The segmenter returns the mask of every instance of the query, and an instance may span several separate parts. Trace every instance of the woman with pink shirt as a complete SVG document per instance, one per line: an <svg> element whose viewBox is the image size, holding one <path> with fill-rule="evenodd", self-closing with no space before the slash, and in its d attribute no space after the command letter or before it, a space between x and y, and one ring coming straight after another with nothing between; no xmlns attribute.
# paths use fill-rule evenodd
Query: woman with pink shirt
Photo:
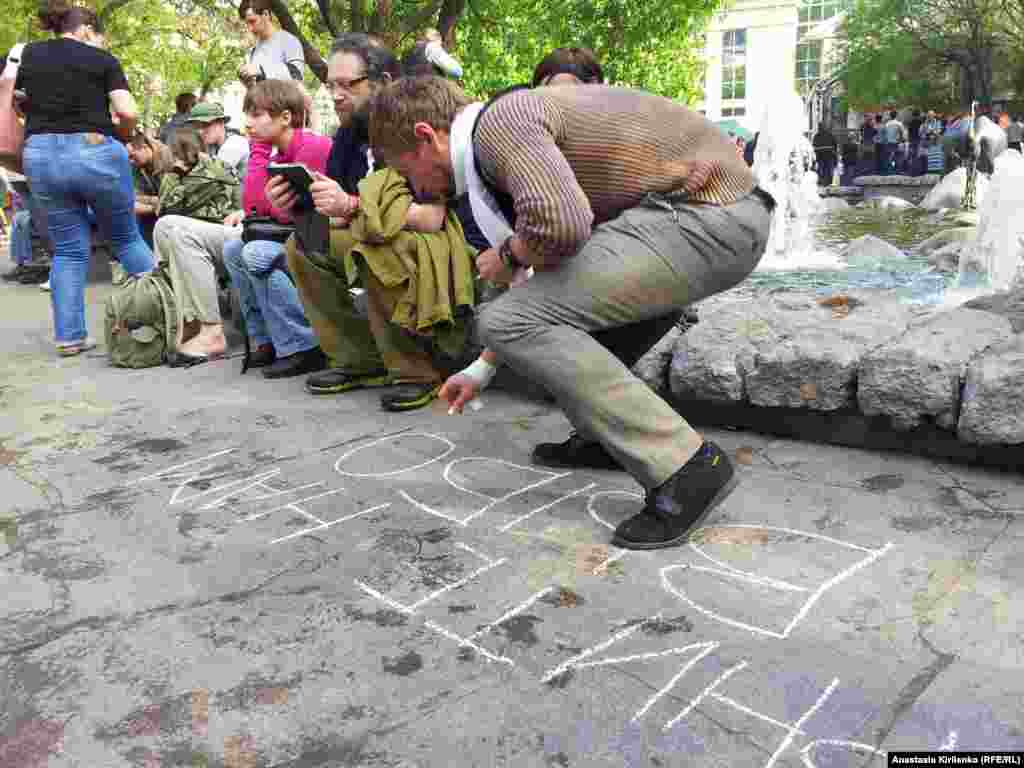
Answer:
<svg viewBox="0 0 1024 768"><path fill-rule="evenodd" d="M322 370L327 361L307 320L295 285L285 270L285 244L272 241L243 241L237 238L226 242L223 249L224 263L239 294L241 309L252 351L248 364L263 367L265 378L285 378ZM269 216L282 223L292 221L289 213L273 207L263 192L268 178L268 162L303 164L311 172L324 172L332 141L302 128L305 108L304 95L297 84L282 80L265 80L253 85L247 93L244 102L251 148L248 170L243 186L243 204L246 216Z"/></svg>

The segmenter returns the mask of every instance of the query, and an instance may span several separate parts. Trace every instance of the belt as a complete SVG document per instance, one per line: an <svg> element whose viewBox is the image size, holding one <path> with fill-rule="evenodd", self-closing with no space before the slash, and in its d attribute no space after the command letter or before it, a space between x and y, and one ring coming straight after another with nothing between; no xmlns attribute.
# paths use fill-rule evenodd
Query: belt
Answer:
<svg viewBox="0 0 1024 768"><path fill-rule="evenodd" d="M768 192L759 187L755 187L750 194L760 199L764 204L770 214L776 206L776 201Z"/></svg>

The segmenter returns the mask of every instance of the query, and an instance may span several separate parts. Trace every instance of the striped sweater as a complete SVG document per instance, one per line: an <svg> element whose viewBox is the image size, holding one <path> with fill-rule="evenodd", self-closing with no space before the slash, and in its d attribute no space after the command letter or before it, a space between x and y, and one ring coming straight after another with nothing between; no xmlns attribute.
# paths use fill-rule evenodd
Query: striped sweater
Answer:
<svg viewBox="0 0 1024 768"><path fill-rule="evenodd" d="M482 172L514 200L517 235L529 249L531 264L548 268L575 254L591 234L592 228L637 205L648 192L671 192L683 188L699 162L710 175L690 198L699 202L722 205L734 202L754 189L754 177L728 137L704 117L669 99L630 89L591 85L550 87L516 91L499 99L480 119L473 147Z"/></svg>

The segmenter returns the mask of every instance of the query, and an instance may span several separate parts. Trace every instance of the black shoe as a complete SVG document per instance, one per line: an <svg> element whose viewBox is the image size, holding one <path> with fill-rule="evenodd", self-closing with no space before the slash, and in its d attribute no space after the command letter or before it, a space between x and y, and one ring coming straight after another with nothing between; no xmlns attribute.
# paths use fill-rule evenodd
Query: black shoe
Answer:
<svg viewBox="0 0 1024 768"><path fill-rule="evenodd" d="M263 370L263 376L268 379L277 379L297 376L322 370L326 367L327 361L326 357L318 346L310 350L306 350L284 357L280 358Z"/></svg>
<svg viewBox="0 0 1024 768"><path fill-rule="evenodd" d="M253 350L249 356L248 367L252 368L269 366L274 363L276 359L275 350L272 344L261 344Z"/></svg>
<svg viewBox="0 0 1024 768"><path fill-rule="evenodd" d="M381 397L381 406L383 410L397 412L413 410L427 406L436 399L442 383L398 383Z"/></svg>
<svg viewBox="0 0 1024 768"><path fill-rule="evenodd" d="M0 278L1 279L7 282L19 282L21 277L25 272L27 268L24 264L19 264L13 269L3 274Z"/></svg>
<svg viewBox="0 0 1024 768"><path fill-rule="evenodd" d="M50 270L48 266L41 267L33 266L26 266L18 279L19 283L25 285L37 285L46 282L49 278Z"/></svg>
<svg viewBox="0 0 1024 768"><path fill-rule="evenodd" d="M379 369L367 372L358 373L349 371L343 368L333 368L309 377L306 382L306 389L311 393L317 395L338 394L361 388L386 386L392 382L387 369Z"/></svg>
<svg viewBox="0 0 1024 768"><path fill-rule="evenodd" d="M531 458L532 463L544 466L564 468L586 468L602 470L623 470L622 466L615 460L599 442L587 440L574 432L564 443L542 443L535 446Z"/></svg>
<svg viewBox="0 0 1024 768"><path fill-rule="evenodd" d="M614 532L612 544L627 549L656 549L674 546L684 543L691 532L703 522L711 511L727 497L738 483L731 460L715 443L704 442L696 455L662 485L648 493L644 510L620 524Z"/></svg>

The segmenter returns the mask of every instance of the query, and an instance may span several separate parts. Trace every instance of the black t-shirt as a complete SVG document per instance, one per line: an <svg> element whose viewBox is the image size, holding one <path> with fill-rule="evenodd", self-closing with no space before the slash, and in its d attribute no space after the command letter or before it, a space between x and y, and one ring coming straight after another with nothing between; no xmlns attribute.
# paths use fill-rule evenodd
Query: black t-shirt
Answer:
<svg viewBox="0 0 1024 768"><path fill-rule="evenodd" d="M920 130L923 123L922 119L915 117L908 124L908 134L910 142L916 142L919 140Z"/></svg>
<svg viewBox="0 0 1024 768"><path fill-rule="evenodd" d="M117 90L128 90L128 83L119 60L103 50L65 37L25 45L15 87L26 92L28 100L27 109L26 137L35 134L63 134L92 132L114 136L114 128L110 115L108 93Z"/></svg>

